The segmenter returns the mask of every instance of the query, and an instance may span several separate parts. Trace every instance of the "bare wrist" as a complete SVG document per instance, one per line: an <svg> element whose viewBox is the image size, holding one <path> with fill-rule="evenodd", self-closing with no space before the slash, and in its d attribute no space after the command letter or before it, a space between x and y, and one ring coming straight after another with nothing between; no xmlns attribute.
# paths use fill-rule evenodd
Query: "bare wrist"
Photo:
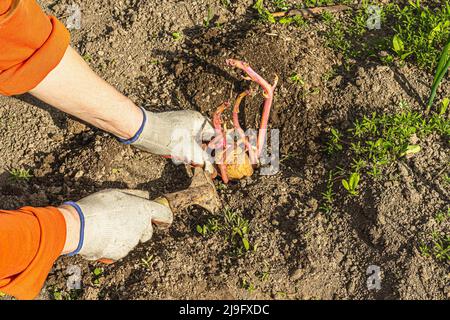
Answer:
<svg viewBox="0 0 450 320"><path fill-rule="evenodd" d="M80 229L81 225L79 216L76 210L72 206L68 205L62 205L58 208L64 218L66 223L66 239L62 254L67 254L74 251L77 247L79 243L80 233Z"/></svg>

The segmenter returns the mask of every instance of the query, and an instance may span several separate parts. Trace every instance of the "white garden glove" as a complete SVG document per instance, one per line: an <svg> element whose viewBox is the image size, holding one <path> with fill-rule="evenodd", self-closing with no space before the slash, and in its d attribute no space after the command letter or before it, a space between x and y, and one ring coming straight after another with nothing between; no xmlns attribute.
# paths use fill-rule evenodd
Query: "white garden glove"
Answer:
<svg viewBox="0 0 450 320"><path fill-rule="evenodd" d="M85 258L89 260L98 260L103 259L114 260L118 260L124 257L140 242L145 242L151 239L153 232L152 223L168 225L172 223L173 215L169 208L161 204L149 200L148 192L135 190L126 190L110 189L95 193L77 202L67 202L66 205L72 205L78 212L82 221L80 243L78 249L70 255L78 253Z"/></svg>
<svg viewBox="0 0 450 320"><path fill-rule="evenodd" d="M208 120L198 112L190 110L175 111L156 113L150 112L142 109L145 115L145 119L141 128L133 138L127 141L121 141L130 144L142 150L156 154L165 156L169 156L174 160L180 162L193 163L203 165L208 155L202 150L201 145L202 141L208 141L214 136L215 132Z"/></svg>

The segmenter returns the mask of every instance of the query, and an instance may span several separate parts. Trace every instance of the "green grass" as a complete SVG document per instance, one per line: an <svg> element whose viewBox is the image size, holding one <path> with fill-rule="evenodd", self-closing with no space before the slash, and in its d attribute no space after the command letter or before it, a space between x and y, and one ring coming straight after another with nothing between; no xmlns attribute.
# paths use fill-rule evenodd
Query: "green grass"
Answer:
<svg viewBox="0 0 450 320"><path fill-rule="evenodd" d="M444 174L443 179L443 180L446 184L450 186L450 175L448 174Z"/></svg>
<svg viewBox="0 0 450 320"><path fill-rule="evenodd" d="M422 241L419 246L419 250L424 256L428 257L432 257L439 261L446 262L450 262L450 235L447 227L446 231L433 230L428 238L428 240ZM436 222L441 226L450 219L450 206L446 213L442 212L438 213L435 217Z"/></svg>
<svg viewBox="0 0 450 320"><path fill-rule="evenodd" d="M450 234L443 234L436 231L432 233L432 238L428 243L423 242L419 247L420 252L426 257L432 257L439 261L450 262Z"/></svg>
<svg viewBox="0 0 450 320"><path fill-rule="evenodd" d="M85 54L81 57L88 63L92 62L93 59L92 56L88 53Z"/></svg>
<svg viewBox="0 0 450 320"><path fill-rule="evenodd" d="M342 19L337 19L333 14L326 12L321 17L327 28L324 34L327 46L342 54L345 62L353 58L362 59L369 57L379 57L383 63L390 63L394 61L394 56L401 60L407 60L416 64L420 67L430 71L437 66L439 57L450 35L450 0L444 0L437 8L432 9L418 1L410 1L407 5L390 4L381 6L381 30L370 30L365 26L369 16L367 9L371 2L363 1L361 8ZM389 52L388 56L383 57L378 54L382 51Z"/></svg>
<svg viewBox="0 0 450 320"><path fill-rule="evenodd" d="M381 114L373 113L369 116L365 116L355 121L349 129L342 133L335 128L331 130L324 149L330 155L335 157L342 166L336 175L341 176L344 189L351 195L356 195L360 178L365 174L377 178L382 174L383 168L403 157L413 156L421 151L421 146L411 142L415 136L421 140L434 132L446 139L450 139L450 121L448 115L448 110L442 107L440 112L427 117L418 112L408 111L409 106L403 103L398 107L405 110L397 114ZM332 190L332 186L327 186L328 190ZM325 198L324 204L328 203Z"/></svg>
<svg viewBox="0 0 450 320"><path fill-rule="evenodd" d="M334 182L334 172L330 171L326 186L326 190L322 193L322 200L319 209L320 210L326 214L331 214L333 210L334 198L335 194L333 190Z"/></svg>
<svg viewBox="0 0 450 320"><path fill-rule="evenodd" d="M243 217L239 212L226 208L222 215L209 218L205 224L196 226L196 231L205 238L213 234L219 234L223 236L225 241L228 242L238 255L246 252L253 248L254 251L257 247L251 244L249 238L250 229L248 220Z"/></svg>
<svg viewBox="0 0 450 320"><path fill-rule="evenodd" d="M181 32L173 32L172 34L172 38L174 41L178 41L182 39L183 35Z"/></svg>
<svg viewBox="0 0 450 320"><path fill-rule="evenodd" d="M267 23L278 23L287 25L291 24L298 27L303 27L308 23L299 15L276 18L272 13L267 7L264 0L256 0L253 5L253 9L257 12L259 21ZM271 1L266 1L273 11L286 11L294 7L288 1L282 0L273 0Z"/></svg>
<svg viewBox="0 0 450 320"><path fill-rule="evenodd" d="M214 17L214 12L211 6L209 4L207 7L207 14L204 18L203 21L203 25L207 28L209 28L212 20Z"/></svg>
<svg viewBox="0 0 450 320"><path fill-rule="evenodd" d="M290 81L295 84L300 86L304 86L305 84L305 83L301 76L297 73L293 73L289 78Z"/></svg>
<svg viewBox="0 0 450 320"><path fill-rule="evenodd" d="M9 171L10 177L10 179L17 182L22 181L27 181L33 177L29 169L13 169Z"/></svg>
<svg viewBox="0 0 450 320"><path fill-rule="evenodd" d="M141 265L147 269L151 270L151 263L154 257L155 256L151 255L145 258L141 258L140 262L140 266Z"/></svg>
<svg viewBox="0 0 450 320"><path fill-rule="evenodd" d="M100 283L100 278L103 276L104 270L103 268L98 268L97 266L92 272L91 278L92 284L97 285L101 284Z"/></svg>
<svg viewBox="0 0 450 320"><path fill-rule="evenodd" d="M445 212L441 212L437 213L434 219L439 224L441 224L447 220L450 219L450 206L445 214Z"/></svg>
<svg viewBox="0 0 450 320"><path fill-rule="evenodd" d="M220 0L220 4L225 8L228 9L231 5L231 0Z"/></svg>
<svg viewBox="0 0 450 320"><path fill-rule="evenodd" d="M432 84L431 91L427 106L427 112L430 111L436 96L437 90L439 86L447 72L450 66L450 38L443 50L436 70L434 79ZM449 105L449 99L447 98L442 102L444 108L447 109Z"/></svg>
<svg viewBox="0 0 450 320"><path fill-rule="evenodd" d="M421 67L431 70L436 66L440 53L450 36L450 1L446 0L442 1L440 6L434 10L423 4L420 0L409 1L409 4L403 7L396 4L388 7L388 14L394 22L392 29L395 34L393 39L395 39L401 43L399 50L393 49L399 57L404 58L408 57L415 62Z"/></svg>
<svg viewBox="0 0 450 320"><path fill-rule="evenodd" d="M66 291L55 286L49 286L47 289L49 294L49 298L52 300L78 300L80 299L82 294L82 290L72 290Z"/></svg>
<svg viewBox="0 0 450 320"><path fill-rule="evenodd" d="M246 290L251 294L252 293L256 290L256 286L248 280L245 278L244 277L241 281L241 288L242 288Z"/></svg>
<svg viewBox="0 0 450 320"><path fill-rule="evenodd" d="M353 172L350 176L348 180L344 179L343 178L342 183L345 189L348 191L351 196L355 196L358 195L358 191L357 191L359 184L360 178L360 174L357 172Z"/></svg>

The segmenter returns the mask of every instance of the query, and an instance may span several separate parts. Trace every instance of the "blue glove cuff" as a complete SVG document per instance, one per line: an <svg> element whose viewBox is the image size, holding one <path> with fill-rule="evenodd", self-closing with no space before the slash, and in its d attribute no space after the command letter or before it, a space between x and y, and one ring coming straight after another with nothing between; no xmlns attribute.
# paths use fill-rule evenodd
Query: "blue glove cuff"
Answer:
<svg viewBox="0 0 450 320"><path fill-rule="evenodd" d="M73 207L77 212L79 216L80 220L80 236L78 245L76 249L72 252L66 255L71 256L73 256L79 253L83 246L84 238L85 220L84 215L81 209L77 203L70 201L69 202L65 202L64 205L69 205Z"/></svg>
<svg viewBox="0 0 450 320"><path fill-rule="evenodd" d="M143 120L141 125L139 129L133 137L129 139L124 139L118 138L119 142L124 143L122 144L128 145L134 143L140 136L142 132L147 121L147 117L144 109L142 108L140 108L143 114Z"/></svg>

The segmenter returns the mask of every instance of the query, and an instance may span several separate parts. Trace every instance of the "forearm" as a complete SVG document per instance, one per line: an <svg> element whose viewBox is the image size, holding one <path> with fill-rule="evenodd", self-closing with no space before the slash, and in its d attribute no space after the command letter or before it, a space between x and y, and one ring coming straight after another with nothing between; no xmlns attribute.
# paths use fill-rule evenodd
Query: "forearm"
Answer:
<svg viewBox="0 0 450 320"><path fill-rule="evenodd" d="M37 85L30 93L45 102L94 126L111 133L118 137L128 139L132 137L138 130L142 123L143 117L142 111L133 102L118 91L95 74L75 50L69 47L66 52L63 58L56 68L51 71L44 80Z"/></svg>

